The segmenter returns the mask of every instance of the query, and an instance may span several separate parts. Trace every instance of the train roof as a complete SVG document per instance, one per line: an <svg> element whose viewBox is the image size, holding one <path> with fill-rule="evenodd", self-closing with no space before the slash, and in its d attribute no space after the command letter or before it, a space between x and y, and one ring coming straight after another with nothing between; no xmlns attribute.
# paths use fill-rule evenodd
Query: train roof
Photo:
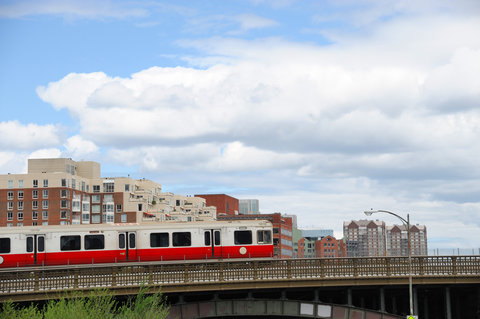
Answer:
<svg viewBox="0 0 480 319"><path fill-rule="evenodd" d="M118 230L125 231L143 229L160 229L164 230L173 229L184 229L189 227L198 228L213 228L229 226L238 227L247 226L260 226L267 227L273 225L268 220L239 220L237 221L205 221L183 222L163 222L141 223L97 224L65 225L49 225L13 227L0 227L0 234L10 234L15 233L19 234L24 233L35 233L58 232L64 231L67 229L70 231L95 231Z"/></svg>

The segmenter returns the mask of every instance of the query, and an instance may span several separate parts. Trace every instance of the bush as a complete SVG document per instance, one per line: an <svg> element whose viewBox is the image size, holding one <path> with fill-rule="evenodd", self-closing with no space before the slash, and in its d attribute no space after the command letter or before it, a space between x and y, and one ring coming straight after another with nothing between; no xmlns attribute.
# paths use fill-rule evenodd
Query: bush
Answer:
<svg viewBox="0 0 480 319"><path fill-rule="evenodd" d="M169 308L165 305L165 301L160 293L148 295L148 288L143 286L136 297L129 298L127 302L120 306L114 298L112 293L106 290L98 290L91 293L88 297L83 297L67 294L58 300L51 300L40 310L33 304L27 307L16 307L14 303L10 301L3 304L1 308L0 319L106 319L162 319L166 318L169 312Z"/></svg>

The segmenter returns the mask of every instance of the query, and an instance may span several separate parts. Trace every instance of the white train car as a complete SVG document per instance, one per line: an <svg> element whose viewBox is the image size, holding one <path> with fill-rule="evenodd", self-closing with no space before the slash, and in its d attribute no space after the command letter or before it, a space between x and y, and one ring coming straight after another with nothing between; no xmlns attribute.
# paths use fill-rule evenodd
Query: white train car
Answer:
<svg viewBox="0 0 480 319"><path fill-rule="evenodd" d="M110 263L138 261L199 260L204 259L273 257L272 226L270 222L262 220L246 221L181 222L149 224L112 224L55 226L9 227L0 229L0 268L13 267L103 263Z"/></svg>

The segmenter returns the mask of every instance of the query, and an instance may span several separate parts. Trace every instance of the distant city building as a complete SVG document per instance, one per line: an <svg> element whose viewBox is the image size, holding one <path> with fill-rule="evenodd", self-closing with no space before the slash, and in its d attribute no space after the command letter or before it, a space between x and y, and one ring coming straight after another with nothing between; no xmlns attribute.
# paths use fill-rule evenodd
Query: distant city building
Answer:
<svg viewBox="0 0 480 319"><path fill-rule="evenodd" d="M222 215L233 216L239 214L239 200L231 196L224 194L199 194L194 196L206 199L206 206L212 206L216 207L216 211L217 217Z"/></svg>
<svg viewBox="0 0 480 319"><path fill-rule="evenodd" d="M333 238L334 234L333 229L325 229L317 228L313 228L311 229L301 229L302 235L304 237L313 237L322 238L328 236L332 236Z"/></svg>
<svg viewBox="0 0 480 319"><path fill-rule="evenodd" d="M343 228L347 254L348 257L367 256L408 256L408 234L406 225L395 225L387 227L383 221L361 220L344 222ZM428 251L427 240L427 231L425 225L410 225L411 237L411 255L427 255Z"/></svg>
<svg viewBox="0 0 480 319"><path fill-rule="evenodd" d="M343 232L345 240L347 255L348 257L371 256L386 256L386 247L385 249L386 237L385 224L383 221L359 220L353 220L348 222L344 222L343 228Z"/></svg>
<svg viewBox="0 0 480 319"><path fill-rule="evenodd" d="M250 214L259 214L259 200L257 199L240 199L239 202L239 214L243 215Z"/></svg>
<svg viewBox="0 0 480 319"><path fill-rule="evenodd" d="M313 258L316 256L315 247L315 243L317 239L318 238L312 237L302 237L298 242L298 258Z"/></svg>
<svg viewBox="0 0 480 319"><path fill-rule="evenodd" d="M297 228L293 225L292 226L292 245L293 251L292 249L293 254L293 258L298 258L298 242L303 238L302 233L302 231ZM293 224L293 219L292 222Z"/></svg>
<svg viewBox="0 0 480 319"><path fill-rule="evenodd" d="M338 240L334 237L329 235L315 241L315 257L320 258L326 258L345 257L347 256L345 243L342 239Z"/></svg>
<svg viewBox="0 0 480 319"><path fill-rule="evenodd" d="M297 216L293 214L283 214L282 216L291 218L292 220L292 227L294 228L298 228L297 225Z"/></svg>
<svg viewBox="0 0 480 319"><path fill-rule="evenodd" d="M274 255L280 258L293 258L292 227L292 218L284 216L279 213L275 213L271 214L259 214L255 215L251 214L247 215L219 215L216 220L252 220L259 219L268 220L272 223L273 227L273 233Z"/></svg>
<svg viewBox="0 0 480 319"><path fill-rule="evenodd" d="M68 158L55 158L51 159L28 159L28 172L24 174L10 174L0 175L0 226L63 225L74 224L129 223L153 221L179 220L183 221L213 219L216 214L215 207L207 207L205 199L178 195L171 193L163 193L161 185L146 179L137 180L127 177L100 177L100 163L89 161L74 161Z"/></svg>
<svg viewBox="0 0 480 319"><path fill-rule="evenodd" d="M408 233L406 225L395 225L387 227L387 252L389 256L408 256ZM426 225L410 225L411 247L411 255L428 255L427 236Z"/></svg>

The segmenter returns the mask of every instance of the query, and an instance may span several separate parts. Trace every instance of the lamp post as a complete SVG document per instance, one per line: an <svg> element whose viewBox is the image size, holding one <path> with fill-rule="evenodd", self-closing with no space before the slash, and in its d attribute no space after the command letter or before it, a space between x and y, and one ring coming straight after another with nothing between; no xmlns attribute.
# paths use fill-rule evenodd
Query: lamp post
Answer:
<svg viewBox="0 0 480 319"><path fill-rule="evenodd" d="M364 211L364 215L370 216L375 213L386 213L394 216L400 219L402 222L407 228L408 254L409 276L409 300L410 312L410 316L413 316L414 313L413 308L413 303L412 280L412 273L411 250L411 244L410 229L410 225L409 214L407 214L407 219L404 218L392 212L384 210L371 210L369 211Z"/></svg>

